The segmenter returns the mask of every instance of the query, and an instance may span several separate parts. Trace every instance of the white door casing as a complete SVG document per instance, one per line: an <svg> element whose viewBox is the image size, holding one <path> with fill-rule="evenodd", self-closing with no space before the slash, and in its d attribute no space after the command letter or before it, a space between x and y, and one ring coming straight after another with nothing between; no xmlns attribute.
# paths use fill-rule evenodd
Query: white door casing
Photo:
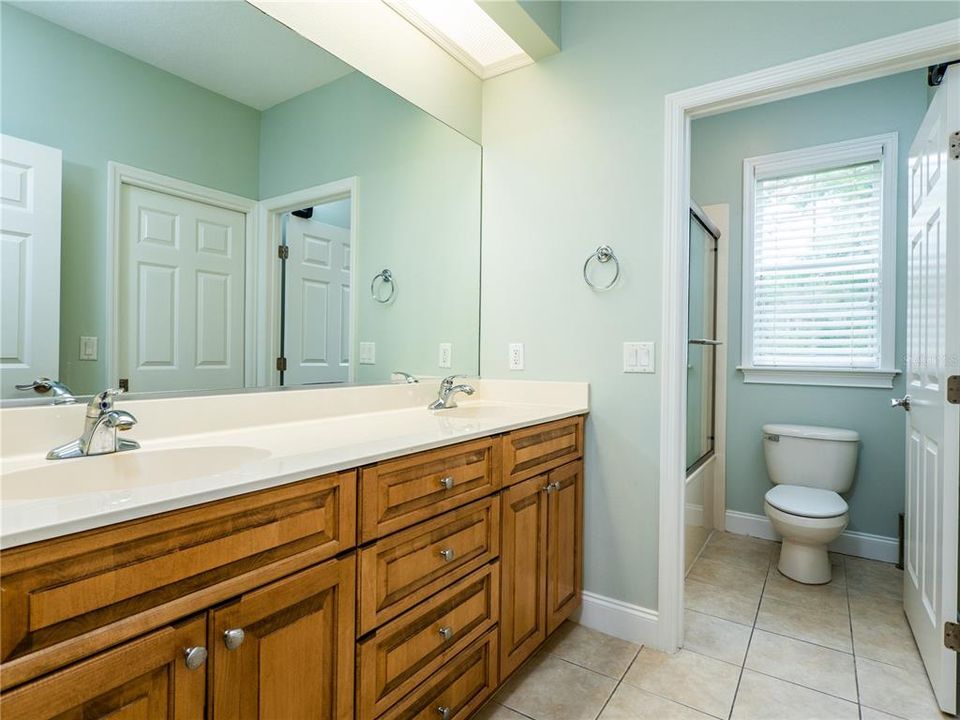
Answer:
<svg viewBox="0 0 960 720"><path fill-rule="evenodd" d="M944 623L957 621L958 505L960 478L960 406L946 402L947 377L960 374L960 160L949 158L949 134L960 130L960 67L952 66L939 87L910 149L908 208L907 392L912 404L907 416L907 448L904 580L904 608L941 709L954 714L957 710L957 653L944 647Z"/></svg>
<svg viewBox="0 0 960 720"><path fill-rule="evenodd" d="M124 184L120 190L120 231L118 251L118 271L117 375L128 379L131 392L238 388L244 386L245 272L245 215L240 212L150 189Z"/></svg>
<svg viewBox="0 0 960 720"><path fill-rule="evenodd" d="M42 376L59 379L60 274L61 230L62 152L58 149L0 134L0 272L0 398L24 398L24 393L13 388L17 384L27 384Z"/></svg>
<svg viewBox="0 0 960 720"><path fill-rule="evenodd" d="M286 243L289 250L286 267L284 357L288 360L283 382L288 385L345 382L349 380L350 357L350 307L351 254L349 230L324 223L289 215L286 219Z"/></svg>

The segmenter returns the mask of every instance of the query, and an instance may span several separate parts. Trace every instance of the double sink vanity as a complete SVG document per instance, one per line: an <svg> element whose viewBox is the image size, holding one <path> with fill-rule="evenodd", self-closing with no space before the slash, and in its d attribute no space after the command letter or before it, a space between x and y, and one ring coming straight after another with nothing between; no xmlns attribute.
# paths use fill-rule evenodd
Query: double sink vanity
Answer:
<svg viewBox="0 0 960 720"><path fill-rule="evenodd" d="M473 398L449 409L427 410L437 387L432 383L136 400L121 403L139 421L131 433L140 449L66 460L44 460L47 450L75 435L83 422L84 405L5 409L2 489L2 649L0 711L5 720L20 718L359 718L468 718L579 605L582 573L583 425L588 400L586 384L479 381Z"/></svg>

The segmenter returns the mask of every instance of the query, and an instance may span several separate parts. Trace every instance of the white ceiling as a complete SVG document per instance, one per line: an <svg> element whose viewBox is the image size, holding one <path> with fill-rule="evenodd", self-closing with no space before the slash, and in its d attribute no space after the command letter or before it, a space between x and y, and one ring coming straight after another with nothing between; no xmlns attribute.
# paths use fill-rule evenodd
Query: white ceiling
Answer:
<svg viewBox="0 0 960 720"><path fill-rule="evenodd" d="M354 71L351 67L243 0L109 0L31 0L11 3L24 10L210 90L261 111Z"/></svg>

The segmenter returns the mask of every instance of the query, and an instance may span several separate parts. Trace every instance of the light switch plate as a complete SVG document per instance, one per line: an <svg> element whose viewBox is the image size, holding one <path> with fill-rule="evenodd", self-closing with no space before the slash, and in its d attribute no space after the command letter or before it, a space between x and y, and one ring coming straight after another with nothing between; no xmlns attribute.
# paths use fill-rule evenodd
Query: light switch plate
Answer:
<svg viewBox="0 0 960 720"><path fill-rule="evenodd" d="M452 368L452 343L439 343L438 368Z"/></svg>
<svg viewBox="0 0 960 720"><path fill-rule="evenodd" d="M98 358L98 337L94 336L81 336L79 346L79 360L90 361L96 361Z"/></svg>
<svg viewBox="0 0 960 720"><path fill-rule="evenodd" d="M508 347L508 365L510 370L524 370L524 343L510 343Z"/></svg>
<svg viewBox="0 0 960 720"><path fill-rule="evenodd" d="M623 342L623 373L655 373L655 344L652 342Z"/></svg>
<svg viewBox="0 0 960 720"><path fill-rule="evenodd" d="M375 342L359 342L359 358L358 360L359 364L367 365L371 365L375 364Z"/></svg>

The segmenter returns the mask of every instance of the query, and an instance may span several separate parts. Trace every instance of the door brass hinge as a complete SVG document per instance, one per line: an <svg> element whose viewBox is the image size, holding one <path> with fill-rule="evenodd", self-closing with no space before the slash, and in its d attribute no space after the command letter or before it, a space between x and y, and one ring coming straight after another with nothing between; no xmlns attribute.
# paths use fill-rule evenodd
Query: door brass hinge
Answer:
<svg viewBox="0 0 960 720"><path fill-rule="evenodd" d="M129 378L119 378L119 382L118 384L119 388L125 392L129 392Z"/></svg>
<svg viewBox="0 0 960 720"><path fill-rule="evenodd" d="M278 245L278 257L283 260L289 259L289 246L285 245Z"/></svg>
<svg viewBox="0 0 960 720"><path fill-rule="evenodd" d="M947 378L947 402L950 404L960 404L960 375L954 375Z"/></svg>
<svg viewBox="0 0 960 720"><path fill-rule="evenodd" d="M956 652L960 652L960 624L952 622L946 622L944 626L944 646L948 649Z"/></svg>
<svg viewBox="0 0 960 720"><path fill-rule="evenodd" d="M950 153L950 157L955 160L960 159L960 131L957 131L950 134L949 139Z"/></svg>
<svg viewBox="0 0 960 720"><path fill-rule="evenodd" d="M278 357L276 360L276 370L282 372L287 370L287 359L284 357Z"/></svg>

